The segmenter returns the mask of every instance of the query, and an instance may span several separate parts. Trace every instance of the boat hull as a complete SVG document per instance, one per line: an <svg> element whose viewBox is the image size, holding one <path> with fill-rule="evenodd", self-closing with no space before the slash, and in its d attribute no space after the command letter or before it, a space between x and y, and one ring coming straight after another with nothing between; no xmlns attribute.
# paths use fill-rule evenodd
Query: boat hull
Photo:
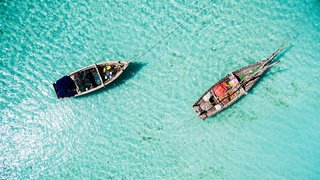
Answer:
<svg viewBox="0 0 320 180"><path fill-rule="evenodd" d="M271 63L277 55L281 52L285 42L281 45L279 49L272 54L269 58L257 62L237 70L230 73L212 86L198 99L192 107L197 114L199 118L203 120L216 114L220 112L228 107L233 104L247 93L258 81L265 72L268 69L279 62L278 61Z"/></svg>
<svg viewBox="0 0 320 180"><path fill-rule="evenodd" d="M128 66L130 62L110 61L106 61L108 62L103 62L95 64L90 65L75 71L60 79L53 84L56 94L59 99L67 97L75 97L82 96L86 94L90 93L103 88L118 78Z"/></svg>

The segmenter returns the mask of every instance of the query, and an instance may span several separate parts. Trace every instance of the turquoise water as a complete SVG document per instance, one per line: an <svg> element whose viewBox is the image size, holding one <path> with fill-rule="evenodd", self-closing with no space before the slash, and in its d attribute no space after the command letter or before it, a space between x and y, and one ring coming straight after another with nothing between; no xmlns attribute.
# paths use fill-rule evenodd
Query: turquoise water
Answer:
<svg viewBox="0 0 320 180"><path fill-rule="evenodd" d="M1 0L0 5L0 138L0 179L178 179L320 179L320 119L319 86L320 54L320 2L316 0L299 0L295 1L273 0L264 2L240 1L163 1L66 1L37 2ZM190 106L214 83L229 72L269 56L289 36L289 44L279 58L281 63L270 70L247 96L223 112L202 122L198 117L184 125L195 113ZM181 23L184 24L153 49L130 65L124 74L114 83L102 90L79 98L58 100L51 84L62 76L87 65L108 59L129 61L137 58L171 32Z"/></svg>

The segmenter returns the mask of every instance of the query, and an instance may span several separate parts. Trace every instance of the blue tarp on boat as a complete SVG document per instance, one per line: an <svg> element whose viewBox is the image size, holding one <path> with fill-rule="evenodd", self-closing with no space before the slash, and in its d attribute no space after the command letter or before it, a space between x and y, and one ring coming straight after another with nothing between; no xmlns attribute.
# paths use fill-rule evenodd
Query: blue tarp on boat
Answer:
<svg viewBox="0 0 320 180"><path fill-rule="evenodd" d="M75 88L76 90L76 86L73 80L68 76L64 76L56 82L55 86L56 90L58 96L62 98L67 97L73 97L76 93Z"/></svg>

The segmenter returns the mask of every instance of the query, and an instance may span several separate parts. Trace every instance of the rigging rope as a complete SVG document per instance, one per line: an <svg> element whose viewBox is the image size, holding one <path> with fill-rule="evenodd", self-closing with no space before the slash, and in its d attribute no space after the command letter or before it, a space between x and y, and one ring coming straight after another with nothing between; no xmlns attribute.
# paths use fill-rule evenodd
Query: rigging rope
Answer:
<svg viewBox="0 0 320 180"><path fill-rule="evenodd" d="M188 21L194 16L198 14L209 6L212 1L212 0L210 1L199 10L193 15L192 15L188 18L186 19L175 28L171 31L165 36L156 43L150 48L140 55L138 56L133 60L130 62L134 62L138 60L144 56L149 52L160 44L172 34L180 28Z"/></svg>

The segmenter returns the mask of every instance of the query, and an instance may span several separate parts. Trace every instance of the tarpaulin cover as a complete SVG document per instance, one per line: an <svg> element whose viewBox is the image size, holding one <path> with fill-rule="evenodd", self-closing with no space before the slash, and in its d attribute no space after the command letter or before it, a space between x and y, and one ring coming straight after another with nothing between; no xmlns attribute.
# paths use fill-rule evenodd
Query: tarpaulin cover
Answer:
<svg viewBox="0 0 320 180"><path fill-rule="evenodd" d="M58 96L63 98L64 97L71 97L75 95L76 93L74 89L76 88L74 81L68 76L65 76L63 77L57 81L55 86L57 91Z"/></svg>
<svg viewBox="0 0 320 180"><path fill-rule="evenodd" d="M219 84L213 88L213 90L216 96L218 96L218 97L222 95L226 92L227 92L227 87L228 85L224 82L220 84Z"/></svg>

